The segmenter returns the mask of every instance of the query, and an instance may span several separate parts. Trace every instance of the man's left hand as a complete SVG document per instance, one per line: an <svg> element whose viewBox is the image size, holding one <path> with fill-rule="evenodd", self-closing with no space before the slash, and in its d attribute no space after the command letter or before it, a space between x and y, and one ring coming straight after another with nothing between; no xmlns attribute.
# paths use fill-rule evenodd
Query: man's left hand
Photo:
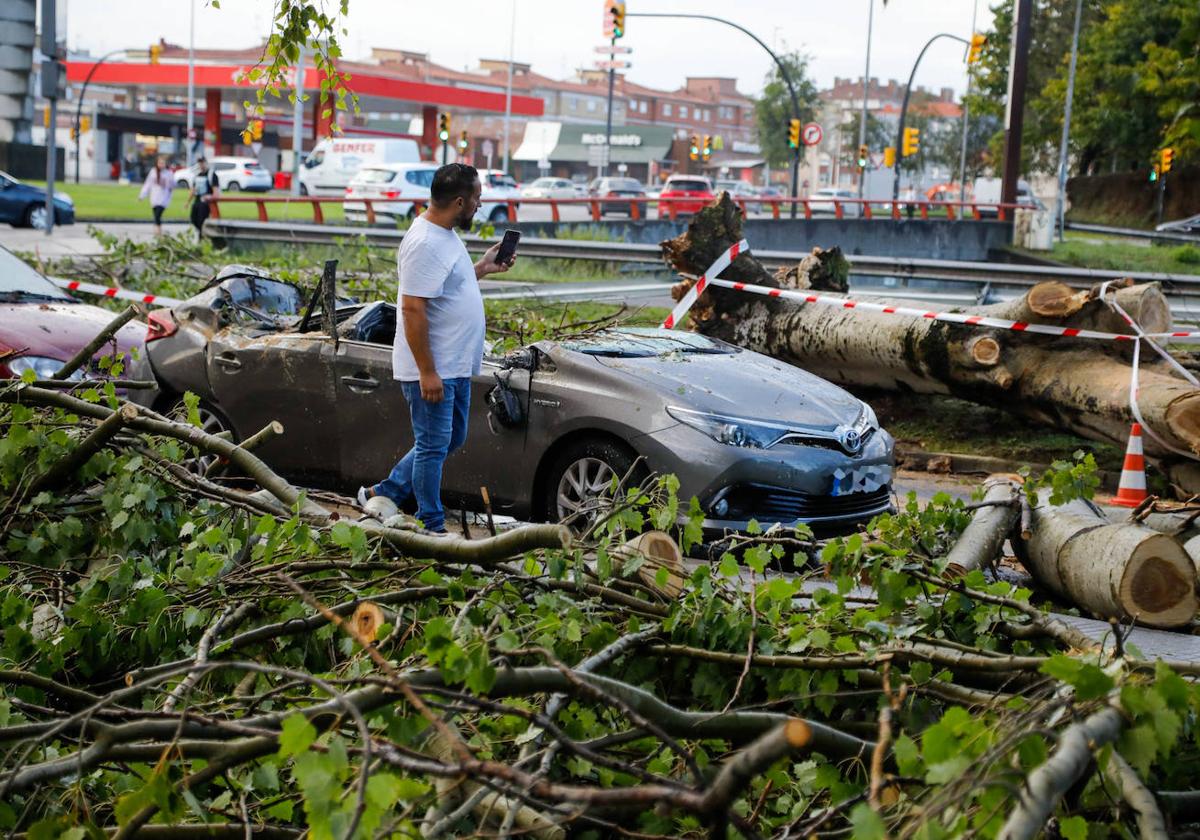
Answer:
<svg viewBox="0 0 1200 840"><path fill-rule="evenodd" d="M509 270L515 264L516 260L515 254L510 263L501 263L497 261L497 257L500 247L500 243L497 243L487 250L481 259L475 265L477 278L481 278L488 275L496 273L503 273Z"/></svg>

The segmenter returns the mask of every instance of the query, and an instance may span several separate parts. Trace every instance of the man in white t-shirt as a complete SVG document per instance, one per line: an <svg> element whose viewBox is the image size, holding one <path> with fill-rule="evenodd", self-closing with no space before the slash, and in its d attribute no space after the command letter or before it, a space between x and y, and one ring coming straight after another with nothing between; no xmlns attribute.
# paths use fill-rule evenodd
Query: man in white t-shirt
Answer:
<svg viewBox="0 0 1200 840"><path fill-rule="evenodd" d="M455 228L469 231L480 202L481 187L476 168L455 162L437 169L432 183L430 208L412 222L398 251L399 316L393 351L393 372L409 404L415 444L380 484L358 490L360 506L375 494L388 497L398 505L415 495L420 519L428 530L445 534L445 518L440 496L442 469L446 457L466 440L471 377L480 372L485 330L484 311L477 280L489 274L507 271L515 261L497 263L498 243L473 264Z"/></svg>

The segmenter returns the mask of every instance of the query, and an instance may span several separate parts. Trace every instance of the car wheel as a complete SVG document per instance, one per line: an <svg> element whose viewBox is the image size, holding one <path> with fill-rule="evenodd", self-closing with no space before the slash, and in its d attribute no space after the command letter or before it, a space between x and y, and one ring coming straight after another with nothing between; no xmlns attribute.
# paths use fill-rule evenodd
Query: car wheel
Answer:
<svg viewBox="0 0 1200 840"><path fill-rule="evenodd" d="M185 189L189 188L189 183L185 180L181 179L176 181L176 189Z"/></svg>
<svg viewBox="0 0 1200 840"><path fill-rule="evenodd" d="M502 207L498 207L493 209L489 217L489 222L494 224L499 223L505 223L508 221L508 217L506 209Z"/></svg>
<svg viewBox="0 0 1200 840"><path fill-rule="evenodd" d="M200 430L210 435L215 435L229 431L232 441L236 442L236 437L227 418L207 401L201 400L197 406ZM205 450L193 449L189 457L185 458L183 465L191 472L203 476L216 460L217 456ZM179 422L188 423L188 411L184 401L181 397L167 413L170 418Z"/></svg>
<svg viewBox="0 0 1200 840"><path fill-rule="evenodd" d="M611 508L611 490L614 478L619 482L629 474L629 480L636 483L645 477L647 471L640 461L635 468L636 455L630 450L614 442L596 438L582 440L567 447L556 459L548 473L545 484L544 510L549 520L566 522L578 532L585 531Z"/></svg>
<svg viewBox="0 0 1200 840"><path fill-rule="evenodd" d="M41 230L45 229L47 225L48 215L44 204L35 204L29 206L25 213L24 222L25 226Z"/></svg>
<svg viewBox="0 0 1200 840"><path fill-rule="evenodd" d="M235 192L240 191L241 187L239 183L235 181L232 181L227 185L226 190L230 192Z"/></svg>

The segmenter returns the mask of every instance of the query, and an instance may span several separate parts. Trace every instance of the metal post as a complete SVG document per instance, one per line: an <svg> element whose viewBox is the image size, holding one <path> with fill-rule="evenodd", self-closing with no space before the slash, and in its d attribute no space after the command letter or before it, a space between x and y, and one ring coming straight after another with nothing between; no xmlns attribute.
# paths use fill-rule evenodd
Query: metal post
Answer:
<svg viewBox="0 0 1200 840"><path fill-rule="evenodd" d="M1167 173L1160 173L1158 181L1158 189L1156 201L1156 227L1162 223L1164 210L1165 189L1165 185L1167 178Z"/></svg>
<svg viewBox="0 0 1200 840"><path fill-rule="evenodd" d="M861 148L866 142L866 131L868 116L868 107L871 47L873 23L873 10L874 0L869 0L868 33L867 37L866 60L863 83L863 99L861 108L858 144ZM866 169L865 167L859 171L858 186L858 198L862 200L864 196Z"/></svg>
<svg viewBox="0 0 1200 840"><path fill-rule="evenodd" d="M194 81L195 71L194 39L195 23L195 0L190 0L189 47L188 79L186 125L186 164L190 167L194 161L195 131L195 117L194 113L195 91Z"/></svg>
<svg viewBox="0 0 1200 840"><path fill-rule="evenodd" d="M615 73L615 48L616 36L614 35L610 43L606 124L605 141L605 154L600 171L601 176L608 176L609 166L611 155L612 111Z"/></svg>
<svg viewBox="0 0 1200 840"><path fill-rule="evenodd" d="M49 100L49 114L46 132L46 150L47 154L46 173L46 196L45 203L46 215L45 233L48 237L53 231L55 217L54 199L56 172L56 146L57 92L58 76L60 69L57 62L56 0L42 0L41 33L41 50L44 56L41 69L42 94Z"/></svg>
<svg viewBox="0 0 1200 840"><path fill-rule="evenodd" d="M1032 0L1015 0L1012 44L1010 54L1010 66L1006 106L1004 153L1001 201L1006 204L1015 203L1020 169L1023 122L1029 51L1031 35Z"/></svg>
<svg viewBox="0 0 1200 840"><path fill-rule="evenodd" d="M966 91L963 98L963 114L962 139L960 161L960 202L965 202L966 188L965 177L969 130L969 98L971 90L972 77L970 71L970 63L967 67L967 80ZM972 36L974 36L977 19L977 12L978 0L974 0L971 27Z"/></svg>
<svg viewBox="0 0 1200 840"><path fill-rule="evenodd" d="M1076 65L1081 19L1082 0L1077 0L1076 5L1071 54L1069 64L1068 84L1066 93L1063 128L1060 147L1057 195L1055 217L1060 242L1065 240L1065 192L1067 179L1069 134L1073 102L1073 95L1076 73Z"/></svg>
<svg viewBox="0 0 1200 840"><path fill-rule="evenodd" d="M89 84L97 68L110 57L125 52L123 48L106 54L96 61L90 69L84 81L79 95L74 122L76 133L76 157L77 161L76 174L76 183L80 182L78 175L79 145L78 141L81 131L81 113ZM96 119L94 115L92 124L96 126Z"/></svg>
<svg viewBox="0 0 1200 840"><path fill-rule="evenodd" d="M295 74L292 150L293 151L291 192L293 196L301 196L300 166L303 149L303 97L307 52L306 45L302 45L299 54Z"/></svg>
<svg viewBox="0 0 1200 840"><path fill-rule="evenodd" d="M508 74L506 87L505 104L504 131L502 159L502 171L508 173L510 148L509 142L511 114L514 45L515 37L515 16L516 0L512 0L510 19L510 36L508 62Z"/></svg>
<svg viewBox="0 0 1200 840"><path fill-rule="evenodd" d="M970 44L966 39L947 33L940 33L929 39L920 52L912 68L905 90L898 122L896 145L896 162L893 189L893 204L898 200L899 194L900 171L903 158L903 141L907 108L909 102L913 80L921 60L928 49L938 38L949 38L966 44Z"/></svg>

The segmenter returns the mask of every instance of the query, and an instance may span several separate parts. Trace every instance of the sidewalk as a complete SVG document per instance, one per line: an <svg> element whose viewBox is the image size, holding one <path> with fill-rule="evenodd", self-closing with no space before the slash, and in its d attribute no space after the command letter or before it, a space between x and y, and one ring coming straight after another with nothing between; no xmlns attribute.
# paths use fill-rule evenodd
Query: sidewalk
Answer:
<svg viewBox="0 0 1200 840"><path fill-rule="evenodd" d="M44 231L27 228L0 227L0 244L9 250L31 252L45 258L94 255L100 254L103 250L97 241L88 235L88 227L93 226L108 233L129 237L137 241L146 241L153 237L153 223L97 223L93 225L77 223L72 225L56 226L48 237ZM163 232L175 235L188 229L190 225L186 223L164 223Z"/></svg>

